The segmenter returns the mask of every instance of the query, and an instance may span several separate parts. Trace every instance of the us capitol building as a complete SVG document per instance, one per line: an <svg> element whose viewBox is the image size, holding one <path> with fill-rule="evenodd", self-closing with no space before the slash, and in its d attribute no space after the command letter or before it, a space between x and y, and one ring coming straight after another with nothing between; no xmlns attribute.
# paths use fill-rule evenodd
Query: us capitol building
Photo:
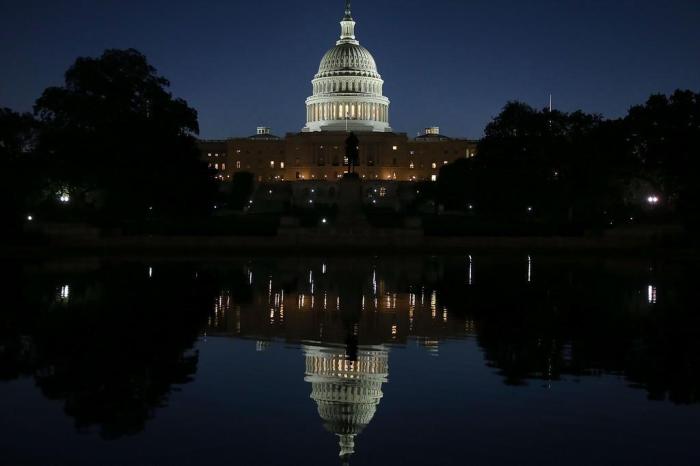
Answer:
<svg viewBox="0 0 700 466"><path fill-rule="evenodd" d="M324 55L312 83L313 94L306 101L306 124L299 133L289 133L283 138L273 135L268 127L259 127L253 136L216 141L201 141L200 146L203 156L216 171L221 181L231 180L236 172L252 172L259 183L291 181L335 181L346 172L345 142L350 132L354 132L359 140L360 161L356 171L366 181L414 182L437 179L440 167L461 158L475 156L476 141L451 138L441 135L438 127L427 128L423 134L415 138L409 138L406 133L395 133L390 126L390 100L382 94L384 83L372 54L360 44L355 34L356 23L352 15L350 0L346 0L345 13L341 21L341 35L335 46Z"/></svg>

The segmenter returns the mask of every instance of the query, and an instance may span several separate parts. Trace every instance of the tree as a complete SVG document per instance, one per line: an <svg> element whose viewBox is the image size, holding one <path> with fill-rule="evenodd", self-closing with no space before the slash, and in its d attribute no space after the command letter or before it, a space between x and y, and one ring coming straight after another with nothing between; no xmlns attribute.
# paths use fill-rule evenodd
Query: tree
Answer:
<svg viewBox="0 0 700 466"><path fill-rule="evenodd" d="M644 176L660 190L668 203L677 207L687 226L693 229L700 229L700 187L698 181L700 174L700 161L698 157L700 153L700 94L687 90L678 90L669 97L662 95L652 95L644 105L633 107L626 118L628 149L631 156L637 159L642 166Z"/></svg>
<svg viewBox="0 0 700 466"><path fill-rule="evenodd" d="M580 112L568 113L547 110L539 111L523 103L510 102L485 130L485 136L479 144L478 155L470 168L472 187L469 201L478 204L481 212L488 211L491 215L513 219L528 214L556 224L587 225L602 221L606 214L621 202L624 176L621 142L623 135L616 123L603 120L601 116Z"/></svg>
<svg viewBox="0 0 700 466"><path fill-rule="evenodd" d="M47 155L52 179L56 182L70 186L76 198L94 205L109 218L114 220L137 219L152 213L168 215L188 215L210 211L216 190L213 175L201 160L195 137L199 130L196 111L183 100L174 98L169 91L169 82L150 65L144 55L133 49L123 50L106 50L100 58L78 58L65 75L65 86L47 88L35 104L35 113L45 125L39 143L40 150Z"/></svg>
<svg viewBox="0 0 700 466"><path fill-rule="evenodd" d="M4 225L9 226L11 230L15 230L22 224L31 208L35 205L40 195L42 187L40 173L42 165L38 161L34 148L38 127L37 123L30 114L19 114L7 108L0 108L0 214Z"/></svg>

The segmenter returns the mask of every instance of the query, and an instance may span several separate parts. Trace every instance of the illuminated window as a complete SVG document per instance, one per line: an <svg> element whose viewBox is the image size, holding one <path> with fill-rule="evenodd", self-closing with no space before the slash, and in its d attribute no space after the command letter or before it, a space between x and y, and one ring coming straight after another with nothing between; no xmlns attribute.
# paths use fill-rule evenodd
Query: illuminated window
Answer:
<svg viewBox="0 0 700 466"><path fill-rule="evenodd" d="M285 162L280 162L280 168L283 169L285 168Z"/></svg>
<svg viewBox="0 0 700 466"><path fill-rule="evenodd" d="M393 151L397 151L398 149L398 147L397 146L393 146Z"/></svg>
<svg viewBox="0 0 700 466"><path fill-rule="evenodd" d="M437 163L433 162L432 164L432 168L435 169L437 169Z"/></svg>
<svg viewBox="0 0 700 466"><path fill-rule="evenodd" d="M224 163L222 164L221 165L221 170L226 170L226 164Z"/></svg>
<svg viewBox="0 0 700 466"><path fill-rule="evenodd" d="M219 165L217 162L215 165L214 163L214 167L217 171L219 169Z"/></svg>
<svg viewBox="0 0 700 466"><path fill-rule="evenodd" d="M431 177L431 181L436 182L437 180L437 175L432 175Z"/></svg>
<svg viewBox="0 0 700 466"><path fill-rule="evenodd" d="M415 165L413 161L410 161L409 166L410 169L414 169L415 167Z"/></svg>
<svg viewBox="0 0 700 466"><path fill-rule="evenodd" d="M382 197L386 197L387 193L387 188L385 187L381 187L379 190L379 196Z"/></svg>
<svg viewBox="0 0 700 466"><path fill-rule="evenodd" d="M449 162L448 161L444 161L443 163L444 165L448 165Z"/></svg>
<svg viewBox="0 0 700 466"><path fill-rule="evenodd" d="M236 167L237 169L241 169L241 161L236 161Z"/></svg>
<svg viewBox="0 0 700 466"><path fill-rule="evenodd" d="M275 168L275 163L276 162L272 161L270 163L270 168L274 168L273 169Z"/></svg>
<svg viewBox="0 0 700 466"><path fill-rule="evenodd" d="M210 153L208 153L208 157L212 157L212 154Z"/></svg>

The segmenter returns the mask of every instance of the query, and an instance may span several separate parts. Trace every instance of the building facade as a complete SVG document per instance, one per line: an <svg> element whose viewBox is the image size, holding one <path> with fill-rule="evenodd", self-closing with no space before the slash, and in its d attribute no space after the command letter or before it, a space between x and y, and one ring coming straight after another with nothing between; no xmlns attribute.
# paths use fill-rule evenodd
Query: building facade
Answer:
<svg viewBox="0 0 700 466"><path fill-rule="evenodd" d="M441 135L438 127L427 128L421 136L410 138L404 133L393 132L389 122L389 99L383 95L383 82L372 54L359 43L355 35L355 22L352 16L350 1L346 0L345 14L341 22L341 35L335 46L324 55L312 83L312 95L306 101L306 124L299 133L290 133L283 137L274 136L268 128L260 127L253 136L216 141L201 141L200 145L203 155L222 181L231 180L236 172L252 172L259 182L306 181L314 180L331 182L341 178L347 170L346 141L351 131L359 138L360 161L356 171L364 180L408 182L436 180L441 167L458 159L474 157L476 149L476 141L452 138Z"/></svg>

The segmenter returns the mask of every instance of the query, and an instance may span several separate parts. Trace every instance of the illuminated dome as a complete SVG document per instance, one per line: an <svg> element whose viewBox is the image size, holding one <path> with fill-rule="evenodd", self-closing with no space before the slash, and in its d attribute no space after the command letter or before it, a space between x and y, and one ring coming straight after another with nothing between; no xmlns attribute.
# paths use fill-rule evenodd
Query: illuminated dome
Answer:
<svg viewBox="0 0 700 466"><path fill-rule="evenodd" d="M355 22L352 17L350 0L346 0L346 11L341 23L341 35L335 46L325 54L321 61L318 72L312 81L313 95L306 100L307 124L302 130L306 132L323 131L371 131L384 132L391 131L389 123L389 99L383 96L383 81L378 71L376 63L371 53L359 43L355 35Z"/></svg>
<svg viewBox="0 0 700 466"><path fill-rule="evenodd" d="M339 439L340 457L346 465L351 455L355 452L355 439L372 420L383 395L382 386L387 380L388 370L388 352L382 347L374 347L360 348L356 360L348 360L344 348L325 348L306 346L304 350L306 362L306 374L305 381L312 384L311 398L317 403L319 413L327 430L337 435Z"/></svg>
<svg viewBox="0 0 700 466"><path fill-rule="evenodd" d="M354 43L340 43L326 53L322 59L316 79L337 76L362 76L380 79L375 60L369 51L361 45Z"/></svg>

